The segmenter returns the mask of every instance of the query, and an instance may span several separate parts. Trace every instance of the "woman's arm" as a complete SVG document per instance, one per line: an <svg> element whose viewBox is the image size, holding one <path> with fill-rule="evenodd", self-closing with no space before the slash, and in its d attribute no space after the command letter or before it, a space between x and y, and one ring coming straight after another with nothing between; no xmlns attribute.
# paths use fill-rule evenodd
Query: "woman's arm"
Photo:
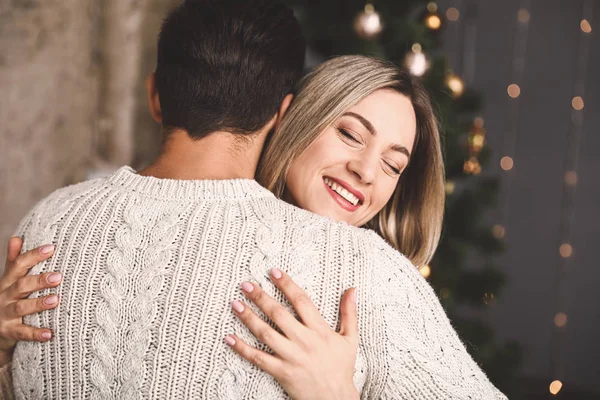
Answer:
<svg viewBox="0 0 600 400"><path fill-rule="evenodd" d="M282 331L283 335L279 333L239 301L234 301L232 305L235 313L260 341L270 347L275 352L275 356L257 349L231 334L225 338L226 343L245 359L274 377L293 399L333 399L348 400L359 399L360 396L353 383L353 375L358 345L358 327L354 289L347 290L343 297L341 307L340 333L333 331L322 317L310 299L301 288L294 283L289 276L278 269L272 269L270 276L276 287L281 290L301 318L301 323L280 304L265 293L258 285L247 282L242 283L242 290L247 298L256 304Z"/></svg>

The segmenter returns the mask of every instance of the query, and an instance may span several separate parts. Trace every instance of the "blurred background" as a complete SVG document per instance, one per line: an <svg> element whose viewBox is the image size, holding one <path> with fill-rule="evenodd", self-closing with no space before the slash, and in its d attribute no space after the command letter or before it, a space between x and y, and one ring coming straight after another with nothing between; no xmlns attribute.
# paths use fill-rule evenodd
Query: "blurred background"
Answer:
<svg viewBox="0 0 600 400"><path fill-rule="evenodd" d="M445 148L448 204L442 241L434 261L420 270L433 285L466 346L494 383L512 399L600 399L600 312L598 308L600 277L593 252L600 243L600 131L600 76L592 71L600 71L600 3L596 0L440 0L434 3L420 0L333 0L315 1L289 0L304 28L309 43L306 70L333 55L358 53L380 56L405 65L423 79L437 106ZM109 173L124 163L138 169L150 163L159 150L160 132L147 110L144 79L154 68L156 37L164 14L180 0L0 0L0 243L6 242L30 207L57 188ZM5 245L1 246L0 257L5 258Z"/></svg>

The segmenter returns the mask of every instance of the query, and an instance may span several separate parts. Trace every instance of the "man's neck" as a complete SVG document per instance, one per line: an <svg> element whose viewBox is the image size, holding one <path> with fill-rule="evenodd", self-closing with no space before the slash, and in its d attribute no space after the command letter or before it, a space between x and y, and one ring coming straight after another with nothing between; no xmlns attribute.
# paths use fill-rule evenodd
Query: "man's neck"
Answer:
<svg viewBox="0 0 600 400"><path fill-rule="evenodd" d="M178 130L170 133L158 158L149 166L139 172L140 175L166 179L191 180L214 180L237 179L243 178L248 179L254 179L255 173L266 135L259 133L247 138L240 138L231 133L223 132L216 132L199 140L194 140L184 131Z"/></svg>

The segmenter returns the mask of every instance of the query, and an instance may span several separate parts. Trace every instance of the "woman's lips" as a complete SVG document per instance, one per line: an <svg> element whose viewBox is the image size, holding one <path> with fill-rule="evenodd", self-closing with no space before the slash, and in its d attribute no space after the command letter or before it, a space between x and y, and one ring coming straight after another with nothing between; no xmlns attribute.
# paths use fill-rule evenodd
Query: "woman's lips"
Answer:
<svg viewBox="0 0 600 400"><path fill-rule="evenodd" d="M326 188L328 192L332 197L341 207L347 211L352 212L356 211L362 204L364 200L364 196L358 191L354 189L349 185L345 182L329 177L323 177L323 183ZM330 187L325 180L326 179L336 183L337 185L342 187L355 196L358 200L357 204L355 205L350 202Z"/></svg>

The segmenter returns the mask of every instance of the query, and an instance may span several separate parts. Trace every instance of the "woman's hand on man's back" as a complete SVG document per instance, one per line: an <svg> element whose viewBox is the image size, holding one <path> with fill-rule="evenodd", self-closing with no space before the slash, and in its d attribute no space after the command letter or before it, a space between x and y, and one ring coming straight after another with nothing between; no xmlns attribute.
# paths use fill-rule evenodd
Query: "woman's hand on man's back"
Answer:
<svg viewBox="0 0 600 400"><path fill-rule="evenodd" d="M61 275L57 273L47 273L39 275L27 275L28 271L37 264L51 257L54 253L54 245L45 245L21 254L23 242L20 237L14 237L9 240L6 261L3 275L0 281L0 366L8 364L11 360L17 341L34 341L43 342L52 339L52 333L49 329L37 328L23 324L23 317L32 314L51 309L58 305L58 296L50 295L33 299L28 299L29 295L37 291L58 286L61 281Z"/></svg>
<svg viewBox="0 0 600 400"><path fill-rule="evenodd" d="M271 269L271 278L275 285L288 299L301 319L300 322L279 303L265 293L258 285L248 282L242 283L242 290L247 298L254 303L279 327L283 334L279 333L238 300L231 303L235 313L257 338L273 350L275 355L264 352L249 345L239 338L230 334L225 340L238 354L275 378L294 400L312 399L342 399L347 400L358 399L360 396L353 383L354 368L358 349L358 323L354 288L346 290L342 299L340 310L341 315L339 332L331 329L309 297L289 276L278 269Z"/></svg>

